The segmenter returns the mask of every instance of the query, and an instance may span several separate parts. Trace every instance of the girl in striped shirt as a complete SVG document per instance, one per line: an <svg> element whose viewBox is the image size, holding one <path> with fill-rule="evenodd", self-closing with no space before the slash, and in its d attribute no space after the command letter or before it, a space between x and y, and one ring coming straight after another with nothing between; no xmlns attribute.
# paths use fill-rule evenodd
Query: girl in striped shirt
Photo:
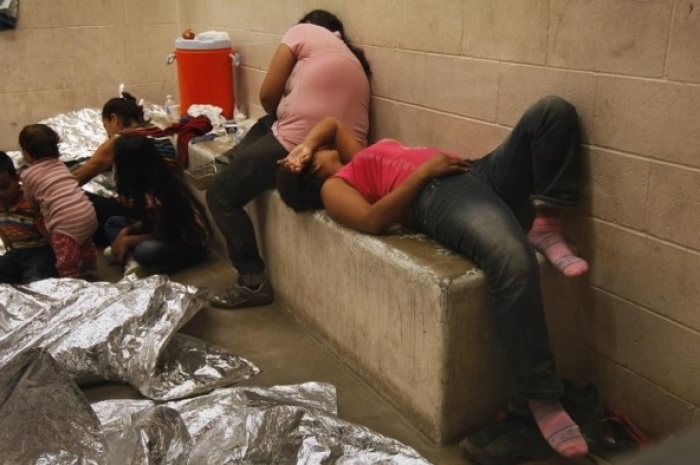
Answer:
<svg viewBox="0 0 700 465"><path fill-rule="evenodd" d="M56 258L56 267L61 277L79 278L82 270L96 270L96 251L92 236L98 227L94 208L64 163L59 160L59 136L52 128L43 124L32 124L24 127L19 134L19 143L24 159L30 166L20 174L26 196L32 204L37 205L43 217Z"/></svg>

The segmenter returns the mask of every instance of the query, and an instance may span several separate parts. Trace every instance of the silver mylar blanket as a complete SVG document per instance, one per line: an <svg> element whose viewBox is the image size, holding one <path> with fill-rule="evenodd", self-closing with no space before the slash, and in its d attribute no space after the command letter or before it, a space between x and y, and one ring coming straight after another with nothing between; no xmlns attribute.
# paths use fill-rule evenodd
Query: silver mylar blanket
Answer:
<svg viewBox="0 0 700 465"><path fill-rule="evenodd" d="M337 415L336 393L333 385L318 383L274 387L267 389L251 387L222 388L198 397L159 404L149 400L111 400L96 402L91 406L60 365L45 350L33 349L15 356L0 372L0 464L186 465L213 464L368 464L423 465L429 463L414 450L368 429L341 420Z"/></svg>
<svg viewBox="0 0 700 465"><path fill-rule="evenodd" d="M158 400L170 400L205 392L243 380L260 372L252 363L227 351L210 345L198 339L175 332L204 306L204 299L198 295L197 288L173 282L161 274L144 279L126 278L117 283L94 283L68 278L43 280L24 286L0 285L0 369L18 354L30 348L43 347L78 381L97 378L131 384L144 396Z"/></svg>
<svg viewBox="0 0 700 465"><path fill-rule="evenodd" d="M59 150L61 154L60 160L70 166L86 160L92 156L97 148L107 139L107 134L102 124L101 110L93 108L86 108L78 110L62 113L46 119L39 122L52 127L60 136ZM116 187L113 176L114 172L110 171L97 176L83 186L83 190L105 197L111 197L116 195ZM162 123L165 115L161 107L155 104L143 103L145 117L157 124ZM7 152L14 161L16 166L24 164L20 151Z"/></svg>

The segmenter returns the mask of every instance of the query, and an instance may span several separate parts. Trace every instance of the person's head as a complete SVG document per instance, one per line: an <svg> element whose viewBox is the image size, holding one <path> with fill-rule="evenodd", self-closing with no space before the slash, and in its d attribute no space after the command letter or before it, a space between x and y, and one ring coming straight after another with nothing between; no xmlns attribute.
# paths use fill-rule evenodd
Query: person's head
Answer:
<svg viewBox="0 0 700 465"><path fill-rule="evenodd" d="M20 192L19 177L12 160L5 151L0 151L0 202L7 208L15 204L18 199Z"/></svg>
<svg viewBox="0 0 700 465"><path fill-rule="evenodd" d="M58 147L60 139L59 135L50 127L44 124L31 124L26 126L20 131L19 138L19 144L23 155L26 161L31 164L40 159L47 158L58 158L60 154Z"/></svg>
<svg viewBox="0 0 700 465"><path fill-rule="evenodd" d="M146 194L154 195L161 203L167 232L177 238L184 231L192 235L200 234L199 221L203 221L208 230L209 226L205 208L198 202L184 182L168 167L151 139L139 134L127 133L117 138L114 147L114 168L118 194L131 201L134 209L138 214L143 214L146 208Z"/></svg>
<svg viewBox="0 0 700 465"><path fill-rule="evenodd" d="M345 33L343 24L337 16L325 10L319 9L310 11L299 20L299 24L308 23L323 27L332 32L337 32L341 38L351 51L358 59L368 77L371 77L371 67L362 50L350 44L350 42Z"/></svg>
<svg viewBox="0 0 700 465"><path fill-rule="evenodd" d="M283 166L278 167L277 178L277 187L283 201L290 207L296 211L303 211L323 208L321 193L321 188L325 180L337 173L343 166L339 152L336 150L324 148L314 152L311 162L298 174L293 173Z"/></svg>
<svg viewBox="0 0 700 465"><path fill-rule="evenodd" d="M136 98L128 93L123 92L121 97L112 98L105 103L102 110L102 119L104 127L110 137L115 134L124 129L140 125L146 123L142 106L138 105Z"/></svg>
<svg viewBox="0 0 700 465"><path fill-rule="evenodd" d="M277 172L277 188L281 198L287 206L298 212L313 210L324 208L321 197L321 188L326 179L313 174L310 166L305 167L300 174L293 173L280 165Z"/></svg>
<svg viewBox="0 0 700 465"><path fill-rule="evenodd" d="M114 150L114 166L118 192L127 197L142 194L150 189L159 177L173 175L165 164L159 152L151 139L145 136L136 134L123 134L115 141Z"/></svg>
<svg viewBox="0 0 700 465"><path fill-rule="evenodd" d="M323 27L333 32L339 32L344 37L344 26L337 16L325 10L317 9L311 11L305 15L299 20L299 24L308 23Z"/></svg>

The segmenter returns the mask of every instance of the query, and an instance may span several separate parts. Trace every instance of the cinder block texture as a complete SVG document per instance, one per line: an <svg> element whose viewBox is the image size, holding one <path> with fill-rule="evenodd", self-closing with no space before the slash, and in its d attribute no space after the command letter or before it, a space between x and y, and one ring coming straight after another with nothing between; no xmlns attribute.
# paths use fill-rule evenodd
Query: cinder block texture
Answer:
<svg viewBox="0 0 700 465"><path fill-rule="evenodd" d="M700 83L700 41L698 41L698 30L700 30L700 10L695 0L677 0L675 4L669 48L668 67L668 74L670 78L689 82Z"/></svg>
<svg viewBox="0 0 700 465"><path fill-rule="evenodd" d="M548 66L651 77L661 77L663 73L670 26L669 20L673 4L671 0L645 2L644 7L640 8L640 3L634 0L552 0L549 29Z"/></svg>
<svg viewBox="0 0 700 465"><path fill-rule="evenodd" d="M542 65L546 61L550 0L523 0L516 2L499 1L465 0L463 9L462 38L462 55L498 60L529 63Z"/></svg>
<svg viewBox="0 0 700 465"><path fill-rule="evenodd" d="M632 419L644 432L652 437L661 438L668 435L670 431L678 431L686 429L691 426L693 420L694 406L688 402L672 394L657 384L651 382L628 369L617 364L602 356L590 353L591 361L590 365L593 369L592 377L596 379L604 405L616 409L629 416L633 412Z"/></svg>
<svg viewBox="0 0 700 465"><path fill-rule="evenodd" d="M655 164L651 171L649 193L649 199L646 214L649 233L662 238L700 251L700 236L698 232L700 228L700 172L696 170L689 170L678 167L659 164Z"/></svg>
<svg viewBox="0 0 700 465"><path fill-rule="evenodd" d="M697 131L697 119L694 111L700 106L700 86L692 86L647 80L638 80L610 77L600 77L595 117L589 142L593 144L657 159L667 162L678 163L700 168L700 159L697 155L700 148L700 131Z"/></svg>
<svg viewBox="0 0 700 465"><path fill-rule="evenodd" d="M651 169L651 163L647 160L601 149L585 150L584 164L586 168L584 195L586 208L591 215L598 218L638 230L646 230L646 220L645 213L649 192L649 180Z"/></svg>

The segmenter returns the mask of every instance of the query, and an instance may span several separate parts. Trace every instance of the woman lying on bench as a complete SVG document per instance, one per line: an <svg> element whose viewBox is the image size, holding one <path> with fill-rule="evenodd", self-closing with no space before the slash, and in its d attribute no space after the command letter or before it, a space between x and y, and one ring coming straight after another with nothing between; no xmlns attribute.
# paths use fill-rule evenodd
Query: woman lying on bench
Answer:
<svg viewBox="0 0 700 465"><path fill-rule="evenodd" d="M371 234L380 234L396 222L421 230L475 262L486 274L506 351L516 375L517 393L527 402L545 439L563 456L572 457L587 454L587 445L577 426L558 402L564 390L556 371L544 318L538 265L534 249L540 250L559 271L570 277L580 276L588 270L587 262L572 253L562 237L559 210L579 204L580 152L580 129L575 108L559 97L546 97L528 109L505 141L494 151L480 159L468 160L429 147L407 147L387 138L364 149L341 123L329 117L316 125L302 143L280 162L278 186L282 199L296 211L324 207L332 219L352 229Z"/></svg>

